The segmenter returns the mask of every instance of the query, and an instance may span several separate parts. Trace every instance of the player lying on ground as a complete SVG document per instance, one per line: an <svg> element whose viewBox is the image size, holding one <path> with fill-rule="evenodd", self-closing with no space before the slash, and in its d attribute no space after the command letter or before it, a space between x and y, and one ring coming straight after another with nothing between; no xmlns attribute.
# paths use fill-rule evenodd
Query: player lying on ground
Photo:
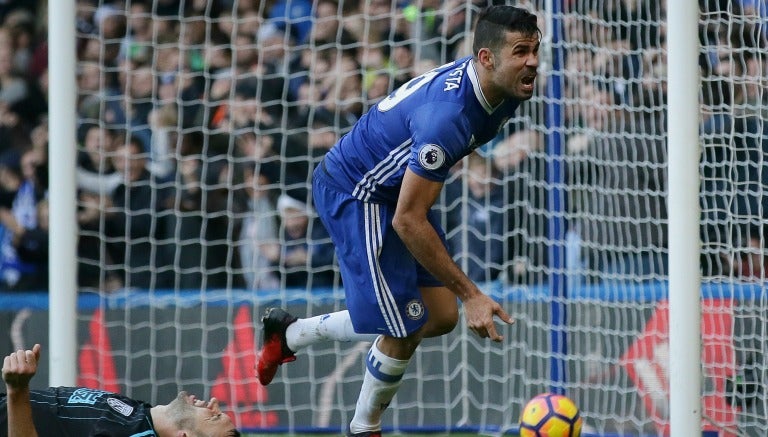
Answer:
<svg viewBox="0 0 768 437"><path fill-rule="evenodd" d="M537 71L540 34L535 15L523 9L509 6L493 6L479 14L474 34L473 55L462 58L412 79L368 111L342 139L329 151L314 172L312 195L317 212L330 234L336 249L349 310L300 320L278 308L270 309L263 319L263 342L256 367L261 384L270 383L279 365L295 359L294 351L322 340L353 340L359 334L379 335L368 353L366 373L350 426L351 436L372 437L381 436L381 416L399 388L408 363L422 339L450 333L458 322L458 299L462 301L467 327L481 337L501 342L493 317L512 324L511 317L464 274L448 252L444 232L431 209L439 195L451 167L480 146L495 138L523 100L532 98Z"/></svg>
<svg viewBox="0 0 768 437"><path fill-rule="evenodd" d="M153 437L235 437L240 436L229 417L220 411L218 401L213 397L208 403L182 391L170 404L155 406L114 393L79 387L59 387L32 391L29 386L30 380L36 373L42 347L37 343L32 350L20 350L5 356L2 368L2 377L6 385L6 394L0 394L0 437L73 436L92 436L127 437L132 436Z"/></svg>

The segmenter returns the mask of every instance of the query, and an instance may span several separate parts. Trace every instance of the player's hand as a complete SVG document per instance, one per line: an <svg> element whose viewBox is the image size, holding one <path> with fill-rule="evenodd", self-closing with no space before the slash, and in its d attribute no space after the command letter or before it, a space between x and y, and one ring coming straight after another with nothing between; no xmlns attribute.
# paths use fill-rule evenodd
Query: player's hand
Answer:
<svg viewBox="0 0 768 437"><path fill-rule="evenodd" d="M495 315L504 322L512 325L514 321L499 304L488 296L482 293L478 294L468 299L464 300L463 304L468 328L482 338L489 338L494 341L499 342L503 340L503 336L497 333L494 317Z"/></svg>
<svg viewBox="0 0 768 437"><path fill-rule="evenodd" d="M2 376L9 392L15 390L22 390L28 388L31 378L36 374L38 361L39 361L41 350L40 344L35 344L32 350L19 350L10 354L4 358L2 369Z"/></svg>

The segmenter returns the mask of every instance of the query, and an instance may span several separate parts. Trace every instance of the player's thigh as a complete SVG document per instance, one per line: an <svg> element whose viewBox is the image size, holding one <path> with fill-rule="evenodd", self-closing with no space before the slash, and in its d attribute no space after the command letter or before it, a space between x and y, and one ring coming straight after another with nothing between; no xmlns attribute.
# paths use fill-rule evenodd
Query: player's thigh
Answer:
<svg viewBox="0 0 768 437"><path fill-rule="evenodd" d="M336 249L348 308L355 332L382 334L397 338L407 337L418 331L428 319L418 286L420 277L417 263L391 226L391 217L394 212L394 206L363 202L315 181L313 194L318 213L330 234Z"/></svg>
<svg viewBox="0 0 768 437"><path fill-rule="evenodd" d="M455 294L446 287L441 286L437 287L420 287L422 298L429 314L428 321L422 329L422 335L425 337L433 337L443 335L452 331L458 323L459 316L458 307L458 300Z"/></svg>

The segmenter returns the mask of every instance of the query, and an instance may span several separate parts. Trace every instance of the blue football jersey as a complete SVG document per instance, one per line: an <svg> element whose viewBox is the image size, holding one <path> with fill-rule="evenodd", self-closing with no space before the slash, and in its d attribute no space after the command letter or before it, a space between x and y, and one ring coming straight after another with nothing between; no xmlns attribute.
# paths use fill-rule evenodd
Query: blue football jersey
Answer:
<svg viewBox="0 0 768 437"><path fill-rule="evenodd" d="M520 104L517 100L507 99L495 107L491 107L482 92L472 57L465 57L434 69L409 81L369 110L355 125L325 156L325 166L335 183L358 199L377 203L396 202L405 170L409 168L421 177L436 181L445 181L451 167L478 147L495 138Z"/></svg>

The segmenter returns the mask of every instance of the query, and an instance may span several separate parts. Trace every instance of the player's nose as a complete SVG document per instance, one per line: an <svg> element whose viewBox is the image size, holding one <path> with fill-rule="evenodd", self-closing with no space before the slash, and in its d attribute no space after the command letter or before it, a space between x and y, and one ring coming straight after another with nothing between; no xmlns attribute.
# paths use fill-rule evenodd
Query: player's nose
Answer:
<svg viewBox="0 0 768 437"><path fill-rule="evenodd" d="M537 52L533 52L528 55L528 56L526 60L526 66L533 68L537 68L539 64L539 57Z"/></svg>
<svg viewBox="0 0 768 437"><path fill-rule="evenodd" d="M221 412L220 409L219 400L214 397L210 399L208 407L213 413L218 414Z"/></svg>

